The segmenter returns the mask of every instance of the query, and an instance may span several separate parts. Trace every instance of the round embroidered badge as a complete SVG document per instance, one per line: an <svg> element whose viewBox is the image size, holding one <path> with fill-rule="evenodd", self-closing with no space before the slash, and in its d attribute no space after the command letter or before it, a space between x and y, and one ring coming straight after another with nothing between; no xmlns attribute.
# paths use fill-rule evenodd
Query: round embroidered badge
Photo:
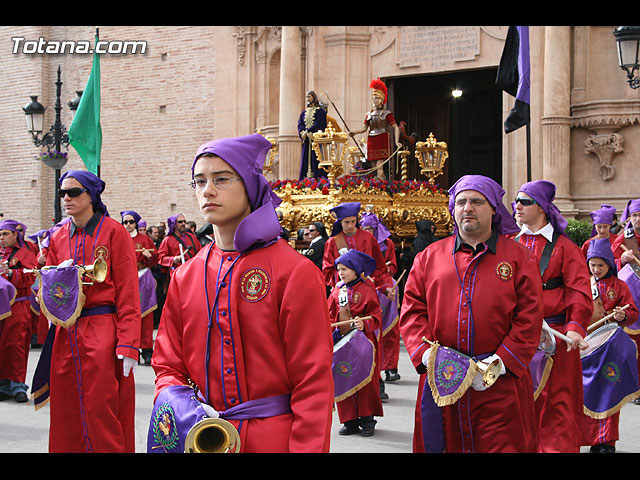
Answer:
<svg viewBox="0 0 640 480"><path fill-rule="evenodd" d="M602 366L600 373L604 378L610 382L615 383L621 380L621 370L619 366L615 362L611 361Z"/></svg>
<svg viewBox="0 0 640 480"><path fill-rule="evenodd" d="M107 248L108 247L101 245L103 246L97 246L94 251L94 258L98 258L101 257L106 260L109 256L109 252Z"/></svg>
<svg viewBox="0 0 640 480"><path fill-rule="evenodd" d="M508 280L512 277L513 273L513 267L507 262L500 262L496 267L496 272L499 278L503 280Z"/></svg>
<svg viewBox="0 0 640 480"><path fill-rule="evenodd" d="M608 291L607 289L606 295L609 300L613 300L617 297L617 293L615 289L611 288Z"/></svg>
<svg viewBox="0 0 640 480"><path fill-rule="evenodd" d="M263 270L259 268L252 268L243 274L240 280L240 291L243 298L250 302L256 302L265 297L270 287L270 279L267 273Z"/></svg>
<svg viewBox="0 0 640 480"><path fill-rule="evenodd" d="M360 292L355 292L352 297L351 302L352 304L356 304L360 302L361 296Z"/></svg>

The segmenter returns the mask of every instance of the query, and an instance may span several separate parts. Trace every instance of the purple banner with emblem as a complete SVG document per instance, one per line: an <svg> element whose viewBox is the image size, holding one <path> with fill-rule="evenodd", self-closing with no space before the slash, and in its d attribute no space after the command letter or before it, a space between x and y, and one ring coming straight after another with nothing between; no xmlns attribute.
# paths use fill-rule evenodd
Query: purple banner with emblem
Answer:
<svg viewBox="0 0 640 480"><path fill-rule="evenodd" d="M190 429L198 422L208 417L193 388L186 386L170 386L161 390L155 402L150 421L147 442L147 453L185 453L185 440Z"/></svg>
<svg viewBox="0 0 640 480"><path fill-rule="evenodd" d="M82 290L82 274L79 268L75 266L52 268L45 268L39 271L39 275L41 280L38 293L41 310L48 320L55 324L68 328L73 325L80 314L84 305L85 300L85 296Z"/></svg>
<svg viewBox="0 0 640 480"><path fill-rule="evenodd" d="M624 281L628 286L631 292L635 304L640 306L640 278L630 264L627 264L622 267L618 273L618 278ZM640 334L640 318L633 323L624 327L626 332L630 334Z"/></svg>
<svg viewBox="0 0 640 480"><path fill-rule="evenodd" d="M397 291L393 300L389 300L387 296L379 292L377 292L382 312L382 336L386 335L397 323L399 319L398 298Z"/></svg>
<svg viewBox="0 0 640 480"><path fill-rule="evenodd" d="M431 347L431 353L429 357L427 368L427 378L434 400L438 406L444 406L453 404L464 395L474 378L477 370L475 364L471 358L453 349L436 344Z"/></svg>
<svg viewBox="0 0 640 480"><path fill-rule="evenodd" d="M605 418L616 413L628 402L638 397L640 393L637 358L637 348L635 343L623 329L614 324L609 324L600 328L584 339L591 346L581 354L583 375L584 407L585 414L593 418L600 419Z"/></svg>
<svg viewBox="0 0 640 480"><path fill-rule="evenodd" d="M141 316L143 317L154 311L157 307L156 281L150 269L149 268L145 268L138 271L139 279L140 304L141 308Z"/></svg>
<svg viewBox="0 0 640 480"><path fill-rule="evenodd" d="M1 320L11 315L11 308L16 298L16 289L14 285L9 281L5 278L0 276L0 320Z"/></svg>
<svg viewBox="0 0 640 480"><path fill-rule="evenodd" d="M535 353L529 365L530 374L533 382L534 400L537 399L542 390L543 390L553 365L553 358L544 351L539 349Z"/></svg>
<svg viewBox="0 0 640 480"><path fill-rule="evenodd" d="M334 382L334 400L338 402L352 395L365 386L372 380L375 364L375 347L361 330L352 330L338 341L334 346L333 352L332 371Z"/></svg>

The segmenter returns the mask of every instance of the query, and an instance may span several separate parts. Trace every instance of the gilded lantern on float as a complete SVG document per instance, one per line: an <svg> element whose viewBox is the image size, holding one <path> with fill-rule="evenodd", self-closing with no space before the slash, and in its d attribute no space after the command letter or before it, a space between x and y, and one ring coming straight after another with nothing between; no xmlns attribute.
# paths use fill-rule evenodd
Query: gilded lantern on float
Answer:
<svg viewBox="0 0 640 480"><path fill-rule="evenodd" d="M343 172L344 160L349 151L346 144L349 137L347 133L335 130L332 123L328 123L326 130L314 132L312 146L318 160L318 166L328 172L328 177L331 187L335 187L335 181Z"/></svg>
<svg viewBox="0 0 640 480"><path fill-rule="evenodd" d="M426 175L431 185L435 184L435 180L438 176L443 174L443 169L448 157L448 150L446 142L438 142L431 132L429 136L425 142L417 142L415 147L416 151L415 155L421 167L420 173Z"/></svg>

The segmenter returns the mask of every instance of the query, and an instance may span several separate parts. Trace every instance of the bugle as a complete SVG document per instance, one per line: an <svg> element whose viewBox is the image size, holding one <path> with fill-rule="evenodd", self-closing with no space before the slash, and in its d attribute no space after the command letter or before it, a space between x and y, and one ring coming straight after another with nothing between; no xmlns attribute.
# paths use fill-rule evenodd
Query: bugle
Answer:
<svg viewBox="0 0 640 480"><path fill-rule="evenodd" d="M188 432L185 441L185 453L238 453L240 450L240 437L238 431L229 421L219 418L206 418L196 423Z"/></svg>

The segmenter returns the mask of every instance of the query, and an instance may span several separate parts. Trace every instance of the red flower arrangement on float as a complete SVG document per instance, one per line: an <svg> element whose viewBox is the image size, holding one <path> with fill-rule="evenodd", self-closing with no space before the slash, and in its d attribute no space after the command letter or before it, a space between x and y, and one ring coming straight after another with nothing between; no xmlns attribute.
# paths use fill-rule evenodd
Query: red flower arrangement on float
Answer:
<svg viewBox="0 0 640 480"><path fill-rule="evenodd" d="M437 185L432 185L428 181L412 180L394 180L390 181L373 176L345 175L336 180L336 187L343 191L358 190L365 189L375 191L382 191L392 194L417 192L422 190L436 194L441 194L445 191ZM301 180L277 180L269 182L273 191L278 191L283 189L288 185L298 193L320 193L328 196L330 184L327 178L306 178Z"/></svg>

